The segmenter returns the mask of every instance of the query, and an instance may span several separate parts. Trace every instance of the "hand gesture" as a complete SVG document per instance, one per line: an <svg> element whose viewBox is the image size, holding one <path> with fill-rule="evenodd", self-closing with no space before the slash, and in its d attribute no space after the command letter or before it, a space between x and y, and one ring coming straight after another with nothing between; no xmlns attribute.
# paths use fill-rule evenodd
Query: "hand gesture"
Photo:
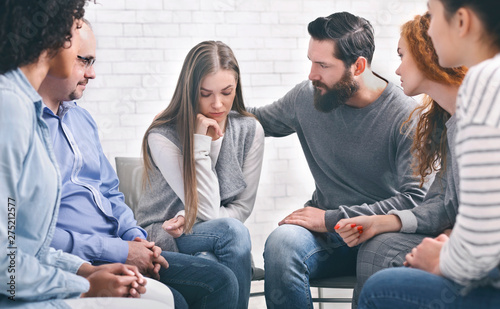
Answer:
<svg viewBox="0 0 500 309"><path fill-rule="evenodd" d="M207 117L202 114L198 114L197 117L195 128L195 133L197 134L206 135L212 137L212 140L216 140L224 135L217 121L213 119Z"/></svg>
<svg viewBox="0 0 500 309"><path fill-rule="evenodd" d="M145 286L147 281L144 279L135 266L116 263L93 267L86 277L90 284L89 290L81 295L81 297L133 297L137 298L146 292Z"/></svg>
<svg viewBox="0 0 500 309"><path fill-rule="evenodd" d="M449 239L444 233L435 238L424 238L423 240L417 247L413 248L411 252L406 255L406 259L405 266L407 266L423 270L436 275L441 275L439 266L440 254L441 250L444 245Z"/></svg>
<svg viewBox="0 0 500 309"><path fill-rule="evenodd" d="M346 244L350 247L356 246L366 241L379 234L389 232L398 232L401 228L401 222L398 216L392 215L375 215L371 216L361 216L339 220L335 228L336 232L341 236Z"/></svg>
<svg viewBox="0 0 500 309"><path fill-rule="evenodd" d="M154 242L150 242L137 237L132 241L128 241L129 249L129 253L126 262L128 264L137 266L140 272L141 273L155 279L159 280L159 271L161 267L168 268L168 263L165 259L161 254L161 248L154 245Z"/></svg>
<svg viewBox="0 0 500 309"><path fill-rule="evenodd" d="M325 211L321 209L314 207L307 206L301 209L295 211L286 217L278 223L278 225L289 224L293 224L301 226L311 231L318 232L327 232L325 221Z"/></svg>
<svg viewBox="0 0 500 309"><path fill-rule="evenodd" d="M163 223L162 228L174 238L178 238L179 237L183 234L184 230L185 219L184 216L177 216L177 217L167 220Z"/></svg>

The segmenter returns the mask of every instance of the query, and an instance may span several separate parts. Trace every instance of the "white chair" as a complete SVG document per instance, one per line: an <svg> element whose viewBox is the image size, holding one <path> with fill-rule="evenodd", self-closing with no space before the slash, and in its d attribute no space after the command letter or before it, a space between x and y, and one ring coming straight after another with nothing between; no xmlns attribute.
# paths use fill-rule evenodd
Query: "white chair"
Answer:
<svg viewBox="0 0 500 309"><path fill-rule="evenodd" d="M115 159L117 174L120 182L119 185L119 191L123 193L125 197L125 203L131 208L135 215L136 210L138 202L142 192L143 166L142 159L138 157L116 157Z"/></svg>

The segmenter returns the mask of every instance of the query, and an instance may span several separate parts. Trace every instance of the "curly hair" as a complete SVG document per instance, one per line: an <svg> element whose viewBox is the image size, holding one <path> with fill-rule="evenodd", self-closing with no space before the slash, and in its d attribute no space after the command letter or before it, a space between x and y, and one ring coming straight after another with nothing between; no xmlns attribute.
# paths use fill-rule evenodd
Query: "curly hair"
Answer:
<svg viewBox="0 0 500 309"><path fill-rule="evenodd" d="M426 177L432 173L441 169L446 169L446 156L447 132L445 123L452 116L439 106L440 105L426 94L422 104L415 109L410 115L408 119L403 125L407 125L412 122L414 116L418 116L418 122L416 126L412 149L414 156L414 165L415 174L420 176L420 186L423 186ZM405 39L408 45L409 50L419 69L427 79L443 84L459 86L468 70L464 67L452 68L444 68L439 65L438 58L430 38L427 33L430 21L430 16L428 13L422 16L418 15L412 20L405 23L401 28L401 37Z"/></svg>
<svg viewBox="0 0 500 309"><path fill-rule="evenodd" d="M84 7L86 0L46 0L42 1L28 0L1 0L0 5L0 75L21 66L34 63L44 51L48 51L50 55L56 54L57 50L63 47L65 43L71 41L71 29L75 19L79 19L83 18L84 12Z"/></svg>

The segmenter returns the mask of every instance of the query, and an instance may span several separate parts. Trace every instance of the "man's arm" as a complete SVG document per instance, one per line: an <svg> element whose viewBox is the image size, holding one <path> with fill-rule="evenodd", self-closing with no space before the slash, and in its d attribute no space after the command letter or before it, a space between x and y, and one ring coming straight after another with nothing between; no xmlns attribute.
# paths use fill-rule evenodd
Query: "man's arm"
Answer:
<svg viewBox="0 0 500 309"><path fill-rule="evenodd" d="M21 221L23 216L29 215L30 210L20 207L38 207L43 208L52 206L23 201L19 204L18 199L19 193L19 183L23 174L25 160L33 141L31 139L34 135L32 106L28 106L17 94L1 91L0 96L0 149L2 160L0 167L0 199L4 204L0 209L0 245L3 249L0 259L0 280L3 286L0 290L2 297L12 296L8 290L11 279L15 284L15 299L21 299L34 301L58 298L75 297L88 290L89 286L88 281L76 275L76 270L85 262L74 256L66 255L51 249L40 253L38 258L26 251L19 241L24 233L19 233L23 229L34 229ZM15 210L9 208L8 202L14 200L18 203ZM9 224L9 220L17 220L17 222ZM42 232L31 230L29 234ZM41 189L33 185L32 189ZM20 245L15 246L14 240ZM16 247L9 250L9 246ZM16 216L12 219L14 211Z"/></svg>
<svg viewBox="0 0 500 309"><path fill-rule="evenodd" d="M281 137L295 133L297 124L295 105L302 103L297 101L299 95L308 90L309 82L302 82L296 86L283 97L273 103L260 108L248 107L247 110L251 113L255 115L263 127L266 136ZM309 90L311 97L313 95L311 90Z"/></svg>

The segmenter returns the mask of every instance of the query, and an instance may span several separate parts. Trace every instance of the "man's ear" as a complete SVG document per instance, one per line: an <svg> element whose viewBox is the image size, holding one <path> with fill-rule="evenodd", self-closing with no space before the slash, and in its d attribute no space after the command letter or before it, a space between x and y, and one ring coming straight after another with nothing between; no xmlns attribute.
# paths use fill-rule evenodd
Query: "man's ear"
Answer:
<svg viewBox="0 0 500 309"><path fill-rule="evenodd" d="M354 71L353 75L356 76L358 76L362 74L365 70L367 66L367 59L363 57L360 56L353 65Z"/></svg>

